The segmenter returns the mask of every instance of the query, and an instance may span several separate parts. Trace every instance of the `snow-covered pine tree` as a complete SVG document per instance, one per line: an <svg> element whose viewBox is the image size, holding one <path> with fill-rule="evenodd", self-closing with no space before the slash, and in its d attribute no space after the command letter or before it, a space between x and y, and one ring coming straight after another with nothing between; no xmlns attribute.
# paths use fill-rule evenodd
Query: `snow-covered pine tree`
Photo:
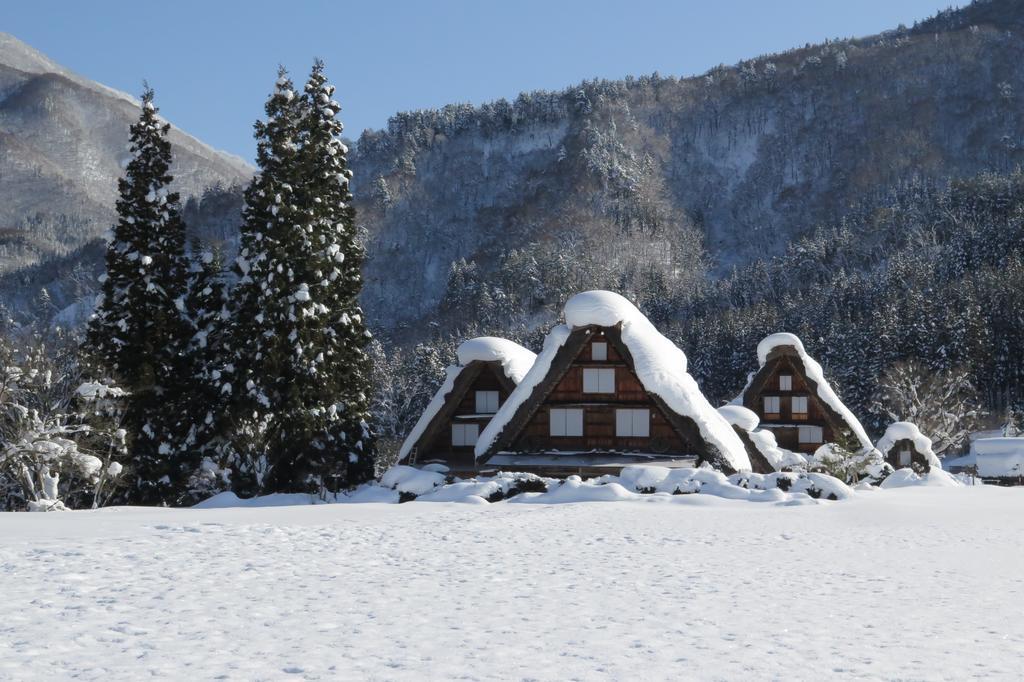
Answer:
<svg viewBox="0 0 1024 682"><path fill-rule="evenodd" d="M374 476L374 442L368 426L370 397L372 393L371 362L366 349L371 339L358 300L362 287L362 267L366 256L358 234L350 186L352 174L347 165L347 147L340 138L344 127L337 117L342 107L333 98L335 87L327 82L322 61L316 60L303 92L303 118L300 128L305 140L300 155L303 180L301 187L306 228L301 236L300 263L303 272L296 275L295 309L301 323L292 356L297 379L304 385L302 393L306 398L293 434L314 447L297 458L296 474L310 475L333 486L357 484Z"/></svg>
<svg viewBox="0 0 1024 682"><path fill-rule="evenodd" d="M350 192L345 146L339 138L342 127L336 116L340 109L317 61L303 94L297 96L285 71L280 72L275 91L266 105L267 120L256 124L258 173L247 190L238 271L240 279L232 294L231 359L223 371L220 391L234 396L231 426L234 445L244 461L236 490L244 492L336 489L360 482L373 475L373 445L368 426L369 360L365 348L370 339L357 300L361 285L362 246L358 243Z"/></svg>
<svg viewBox="0 0 1024 682"><path fill-rule="evenodd" d="M176 412L183 387L180 376L181 355L190 335L183 311L186 288L185 227L181 217L178 194L170 191L171 146L167 138L170 126L158 118L151 88L143 92L140 119L131 126L131 158L119 183L119 198L116 205L119 218L107 248L106 269L97 308L89 323L85 345L99 372L118 382L130 395L124 418L130 455L130 475L135 484L128 486L128 500L141 503L173 503L191 467L176 458L182 434L177 430L180 420Z"/></svg>
<svg viewBox="0 0 1024 682"><path fill-rule="evenodd" d="M192 502L227 489L230 479L224 466L224 445L222 437L226 399L220 389L221 362L226 350L224 346L224 331L229 320L227 291L222 255L219 249L207 248L197 241L192 248L193 259L188 280L188 291L185 308L188 312L192 336L185 353L183 377L191 384L187 401L180 412L186 422L181 426L186 439L182 443L183 453L195 467L188 481L186 492Z"/></svg>
<svg viewBox="0 0 1024 682"><path fill-rule="evenodd" d="M265 476L270 466L270 429L274 427L275 403L279 398L263 386L275 383L272 378L275 369L271 364L285 312L280 287L287 262L286 237L294 221L291 208L294 202L292 194L298 182L296 158L301 104L288 73L281 67L273 92L265 105L266 120L255 122L258 171L245 191L239 253L234 268L238 280L229 297L229 323L226 328L224 350L214 381L219 393L227 402L225 436L229 442L227 456L234 460L232 486L239 494L252 495L265 490Z"/></svg>

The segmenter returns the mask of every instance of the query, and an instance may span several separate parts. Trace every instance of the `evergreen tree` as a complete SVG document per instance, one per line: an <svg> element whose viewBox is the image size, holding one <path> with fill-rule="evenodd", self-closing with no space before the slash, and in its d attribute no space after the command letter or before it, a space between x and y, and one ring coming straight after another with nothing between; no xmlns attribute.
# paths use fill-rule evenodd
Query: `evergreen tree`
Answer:
<svg viewBox="0 0 1024 682"><path fill-rule="evenodd" d="M336 118L340 108L323 73L323 64L317 61L302 94L298 96L283 69L266 107L267 120L256 124L259 172L247 190L238 271L241 278L233 293L233 323L230 331L231 361L221 380L221 391L234 396L231 427L236 450L244 455L240 492L335 489L363 481L373 475L373 442L367 425L370 390L368 344L370 338L358 303L364 254L357 235L346 158L347 149L339 138L343 126Z"/></svg>
<svg viewBox="0 0 1024 682"><path fill-rule="evenodd" d="M172 155L168 135L170 126L158 118L151 88L143 93L140 119L131 126L131 158L119 183L118 220L106 252L106 268L96 312L90 320L85 345L99 372L119 383L131 395L125 410L124 425L127 431L132 481L127 493L130 501L144 503L173 503L190 468L176 458L182 436L178 428L180 420L176 412L181 403L180 361L189 333L183 313L187 271L184 249L185 227L181 217L178 193L170 192Z"/></svg>
<svg viewBox="0 0 1024 682"><path fill-rule="evenodd" d="M230 479L224 458L223 442L220 437L226 401L220 390L220 362L225 352L224 331L229 318L227 292L223 269L223 260L219 250L204 249L200 243L195 243L192 250L195 259L190 270L186 303L192 335L186 350L183 365L183 379L189 383L188 399L180 413L186 421L180 427L186 435L182 444L183 452L195 468L188 482L187 493L191 500L197 501L223 490L228 486Z"/></svg>

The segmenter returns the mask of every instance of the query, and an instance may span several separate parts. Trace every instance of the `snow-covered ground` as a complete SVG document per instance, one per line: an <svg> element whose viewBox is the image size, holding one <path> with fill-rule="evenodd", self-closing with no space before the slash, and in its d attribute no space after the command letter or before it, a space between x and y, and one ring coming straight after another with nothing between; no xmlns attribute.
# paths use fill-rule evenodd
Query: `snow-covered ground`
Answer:
<svg viewBox="0 0 1024 682"><path fill-rule="evenodd" d="M399 679L880 679L1019 678L1024 665L1024 489L914 487L858 492L851 500L796 506L768 505L704 495L610 503L457 505L444 503L360 504L181 510L128 508L45 514L0 514L0 679Z"/></svg>

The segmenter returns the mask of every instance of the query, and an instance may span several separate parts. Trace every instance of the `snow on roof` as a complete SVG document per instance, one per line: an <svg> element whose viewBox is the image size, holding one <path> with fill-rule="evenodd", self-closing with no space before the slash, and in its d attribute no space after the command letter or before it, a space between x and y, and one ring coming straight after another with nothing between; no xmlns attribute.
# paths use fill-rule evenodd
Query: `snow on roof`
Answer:
<svg viewBox="0 0 1024 682"><path fill-rule="evenodd" d="M620 295L606 291L590 291L574 295L566 304L564 310L566 324L554 327L545 340L544 347L530 371L480 435L475 450L477 459L484 455L514 415L548 373L555 357L570 335L573 328L591 326L613 327L621 323L621 338L634 360L634 371L646 390L659 396L671 410L694 421L704 439L716 447L727 462L737 470L749 470L751 466L742 442L725 419L715 411L686 370L687 360L683 351L662 335L634 305Z"/></svg>
<svg viewBox="0 0 1024 682"><path fill-rule="evenodd" d="M640 370L641 360L637 355L638 350L651 357L642 364L650 366L659 364L686 372L689 363L682 350L661 334L647 318L629 301L620 295L609 291L587 291L571 297L565 305L564 314L567 326L574 328L592 325L610 327L623 323L623 337ZM635 351L626 334L635 340L640 340Z"/></svg>
<svg viewBox="0 0 1024 682"><path fill-rule="evenodd" d="M808 378L816 384L818 397L826 403L846 421L864 450L872 450L874 446L860 422L844 404L835 393L825 378L822 367L818 362L808 355L800 339L791 333L782 332L769 335L758 344L757 353L760 367L764 367L772 350L782 347L792 347L796 352L801 360Z"/></svg>
<svg viewBox="0 0 1024 682"><path fill-rule="evenodd" d="M718 408L718 412L733 426L737 426L745 431L754 431L759 426L759 418L756 413L740 405L729 404Z"/></svg>
<svg viewBox="0 0 1024 682"><path fill-rule="evenodd" d="M925 457L930 466L941 468L941 462L933 452L931 439L921 433L914 423L901 421L890 424L887 428L884 435L875 446L885 456L899 440L911 440L914 444L914 448Z"/></svg>
<svg viewBox="0 0 1024 682"><path fill-rule="evenodd" d="M496 361L500 362L505 375L517 384L523 379L536 360L536 354L514 342L499 337L478 337L464 342L458 347L457 354L460 365L464 367L475 361Z"/></svg>
<svg viewBox="0 0 1024 682"><path fill-rule="evenodd" d="M718 412L732 425L746 431L757 450L762 454L775 471L780 471L784 468L801 467L806 466L807 462L806 458L801 454L779 447L774 434L767 430L758 430L759 418L757 414L741 405L728 404L718 408Z"/></svg>
<svg viewBox="0 0 1024 682"><path fill-rule="evenodd" d="M495 337L478 337L464 342L456 349L460 366L449 366L446 370L446 378L404 441L399 452L399 463L405 459L422 436L427 427L444 406L447 396L453 390L455 381L465 367L475 360L500 362L504 373L510 380L517 384L523 379L536 357L534 353L511 341Z"/></svg>
<svg viewBox="0 0 1024 682"><path fill-rule="evenodd" d="M981 476L1000 477L1024 475L1024 437L999 437L979 439L973 442L973 449L977 458L977 473Z"/></svg>

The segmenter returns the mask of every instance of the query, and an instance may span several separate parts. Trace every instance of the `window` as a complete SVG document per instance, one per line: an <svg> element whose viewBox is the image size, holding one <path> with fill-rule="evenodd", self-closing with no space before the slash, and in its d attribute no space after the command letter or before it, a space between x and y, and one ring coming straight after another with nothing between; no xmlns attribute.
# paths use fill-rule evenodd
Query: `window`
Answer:
<svg viewBox="0 0 1024 682"><path fill-rule="evenodd" d="M808 400L806 396L794 396L791 400L791 410L793 419L808 419Z"/></svg>
<svg viewBox="0 0 1024 682"><path fill-rule="evenodd" d="M790 375L784 374L779 376L779 389L782 391L792 391L792 376Z"/></svg>
<svg viewBox="0 0 1024 682"><path fill-rule="evenodd" d="M616 437L649 437L650 433L650 411L647 409L616 409Z"/></svg>
<svg viewBox="0 0 1024 682"><path fill-rule="evenodd" d="M780 411L780 398L777 396L766 396L764 399L764 414L779 415Z"/></svg>
<svg viewBox="0 0 1024 682"><path fill-rule="evenodd" d="M583 373L583 393L615 393L615 368L584 368Z"/></svg>
<svg viewBox="0 0 1024 682"><path fill-rule="evenodd" d="M499 391L476 391L476 414L492 414L498 412L499 402Z"/></svg>
<svg viewBox="0 0 1024 682"><path fill-rule="evenodd" d="M479 433L479 428L477 424L452 424L452 445L455 447L470 447L475 446Z"/></svg>
<svg viewBox="0 0 1024 682"><path fill-rule="evenodd" d="M798 442L801 444L819 444L823 442L823 431L821 427L815 426L798 426Z"/></svg>
<svg viewBox="0 0 1024 682"><path fill-rule="evenodd" d="M607 361L607 343L603 342L593 342L591 345L591 360L596 361Z"/></svg>
<svg viewBox="0 0 1024 682"><path fill-rule="evenodd" d="M583 409L576 409L552 408L550 411L550 436L573 437L579 437L583 435Z"/></svg>
<svg viewBox="0 0 1024 682"><path fill-rule="evenodd" d="M911 450L906 448L899 451L898 459L898 463L900 467L909 467L912 462L912 455Z"/></svg>

